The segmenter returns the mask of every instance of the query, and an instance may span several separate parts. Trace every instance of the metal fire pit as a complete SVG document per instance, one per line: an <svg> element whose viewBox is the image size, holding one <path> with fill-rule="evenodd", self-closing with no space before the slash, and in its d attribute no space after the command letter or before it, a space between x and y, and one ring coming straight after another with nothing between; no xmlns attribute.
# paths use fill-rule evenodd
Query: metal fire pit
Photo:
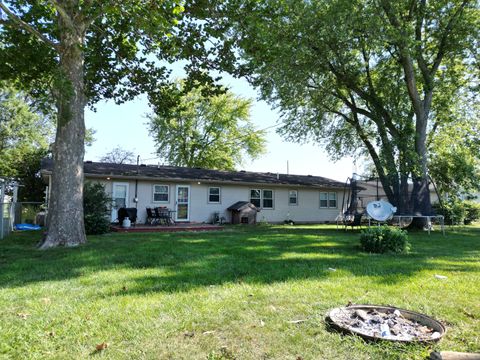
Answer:
<svg viewBox="0 0 480 360"><path fill-rule="evenodd" d="M446 328L439 322L423 314L399 308L387 306L365 305L352 305L331 310L327 316L328 323L333 327L345 333L356 334L367 340L383 340L399 342L408 342L429 343L438 341L443 337L446 332Z"/></svg>

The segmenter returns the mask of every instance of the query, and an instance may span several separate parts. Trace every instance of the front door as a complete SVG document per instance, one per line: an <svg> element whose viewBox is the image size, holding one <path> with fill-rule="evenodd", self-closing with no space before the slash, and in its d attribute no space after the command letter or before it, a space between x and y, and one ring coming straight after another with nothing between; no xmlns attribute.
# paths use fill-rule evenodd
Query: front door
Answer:
<svg viewBox="0 0 480 360"><path fill-rule="evenodd" d="M176 185L176 206L175 221L189 221L189 207L190 189L190 185Z"/></svg>
<svg viewBox="0 0 480 360"><path fill-rule="evenodd" d="M128 197L128 183L120 182L115 182L111 185L113 186L112 193L112 197L113 203L112 208L111 221L113 222L117 220L118 216L117 212L119 208L123 207L127 207Z"/></svg>

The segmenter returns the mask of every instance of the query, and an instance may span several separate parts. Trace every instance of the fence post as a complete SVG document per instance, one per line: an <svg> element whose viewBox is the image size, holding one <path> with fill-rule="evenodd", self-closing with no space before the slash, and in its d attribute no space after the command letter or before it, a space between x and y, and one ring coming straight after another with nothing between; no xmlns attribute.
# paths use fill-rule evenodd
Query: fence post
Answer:
<svg viewBox="0 0 480 360"><path fill-rule="evenodd" d="M15 211L16 203L10 203L9 206L9 233L11 233L14 229L14 221L15 219L14 214L15 216Z"/></svg>
<svg viewBox="0 0 480 360"><path fill-rule="evenodd" d="M4 237L4 202L0 203L0 239L3 239Z"/></svg>

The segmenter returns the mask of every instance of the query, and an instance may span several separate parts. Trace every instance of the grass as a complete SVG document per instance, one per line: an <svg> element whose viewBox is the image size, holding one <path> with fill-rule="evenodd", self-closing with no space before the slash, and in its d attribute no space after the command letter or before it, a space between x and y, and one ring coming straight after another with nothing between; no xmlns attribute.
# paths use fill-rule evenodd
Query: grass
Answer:
<svg viewBox="0 0 480 360"><path fill-rule="evenodd" d="M0 242L0 357L10 359L80 359L85 358L134 359L422 359L432 350L480 351L480 227L466 227L448 231L447 235L411 233L412 252L407 255L371 255L358 251L358 231L343 232L327 226L259 226L230 228L222 232L142 234L111 234L89 238L89 244L78 248L37 251L34 246L40 235L36 233L17 233ZM349 303L388 304L425 313L443 321L448 327L447 335L440 343L430 347L384 343L368 343L357 337L341 335L328 330L323 319L329 309ZM95 346L103 342L108 342L108 349L97 351ZM448 276L446 280L435 279L435 274Z"/></svg>

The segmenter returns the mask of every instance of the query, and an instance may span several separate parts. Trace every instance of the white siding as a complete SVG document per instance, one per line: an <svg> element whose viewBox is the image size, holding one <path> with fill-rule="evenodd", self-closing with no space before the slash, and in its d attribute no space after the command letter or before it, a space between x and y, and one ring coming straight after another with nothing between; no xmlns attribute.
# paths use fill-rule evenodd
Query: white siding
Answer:
<svg viewBox="0 0 480 360"><path fill-rule="evenodd" d="M250 189L268 189L274 191L274 209L261 209L257 216L257 221L264 221L272 223L279 223L285 220L292 220L299 223L304 222L318 223L334 221L340 210L343 194L342 190L334 189L314 189L295 187L282 187L266 185L228 185L216 183L176 182L164 181L152 181L138 180L138 222L143 223L146 218L146 207L164 206L175 210L176 184L191 185L190 200L190 222L210 222L214 212L218 212L230 223L232 215L226 209L237 201L250 201ZM107 193L112 195L112 182L129 182L129 197L127 207L135 207L135 181L115 179L101 181L105 186ZM328 209L320 208L319 197L320 192L337 192L337 207ZM168 202L157 203L153 201L153 187L155 185L169 185L169 197ZM221 187L220 204L208 203L208 187ZM298 190L298 205L288 205L288 194L289 190Z"/></svg>

